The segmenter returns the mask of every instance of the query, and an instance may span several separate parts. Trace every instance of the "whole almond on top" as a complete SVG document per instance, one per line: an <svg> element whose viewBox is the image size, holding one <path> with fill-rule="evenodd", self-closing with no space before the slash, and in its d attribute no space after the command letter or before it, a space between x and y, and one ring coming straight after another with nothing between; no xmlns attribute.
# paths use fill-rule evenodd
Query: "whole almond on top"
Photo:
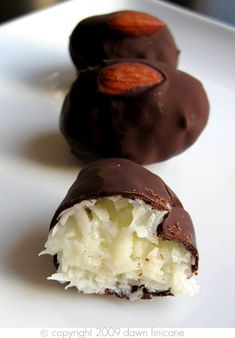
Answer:
<svg viewBox="0 0 235 338"><path fill-rule="evenodd" d="M120 95L124 94L128 92L133 92L137 90L146 89L154 86L163 82L164 78L160 72L155 69L144 64L138 63L119 63L107 67L102 70L98 75L97 81L100 92L110 95Z"/></svg>
<svg viewBox="0 0 235 338"><path fill-rule="evenodd" d="M130 11L123 11L113 14L108 20L108 25L113 29L125 35L136 36L149 35L159 31L163 28L167 26L162 22L158 19L148 14L140 12Z"/></svg>

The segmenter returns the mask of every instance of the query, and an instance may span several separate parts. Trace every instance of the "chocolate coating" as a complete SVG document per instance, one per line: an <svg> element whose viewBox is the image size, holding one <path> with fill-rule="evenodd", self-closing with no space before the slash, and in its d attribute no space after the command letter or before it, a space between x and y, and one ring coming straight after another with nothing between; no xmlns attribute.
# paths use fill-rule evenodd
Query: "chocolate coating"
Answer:
<svg viewBox="0 0 235 338"><path fill-rule="evenodd" d="M79 70L87 69L87 67L93 67L101 63L102 60L138 58L167 63L175 67L177 66L179 52L176 46L173 38L169 30L166 25L158 31L153 33L136 36L125 34L110 26L109 21L116 13L111 13L109 14L96 16L87 18L78 24L73 31L70 38L69 49L71 57L74 63Z"/></svg>
<svg viewBox="0 0 235 338"><path fill-rule="evenodd" d="M135 285L137 286L133 286L132 289L131 293L138 291L140 289L142 289L143 293L141 299L151 299L154 297L172 296L174 295L169 291L171 290L160 291L152 292L154 291L149 291L148 288L144 287L144 285L139 286ZM113 294L122 299L129 299L125 293L119 294L113 292L106 288L105 295L113 295Z"/></svg>
<svg viewBox="0 0 235 338"><path fill-rule="evenodd" d="M204 128L208 119L209 105L206 93L201 83L195 78L168 65L160 63L152 63L146 60L118 60L114 61L105 61L100 67L81 73L79 77L75 82L65 100L62 110L60 121L61 130L68 142L73 153L78 157L86 160L109 157L121 157L128 158L140 164L147 164L165 160L182 152L194 143ZM110 95L100 92L97 82L97 77L107 66L128 62L146 65L160 72L164 78L163 82L149 88L128 92L124 95Z"/></svg>
<svg viewBox="0 0 235 338"><path fill-rule="evenodd" d="M84 200L97 199L104 197L117 195L134 200L137 199L142 200L154 209L161 210L167 210L168 212L162 224L157 227L157 235L163 239L182 242L186 248L191 252L195 259L192 265L192 271L196 272L198 268L198 254L194 229L190 216L184 209L178 198L172 190L165 184L161 178L139 165L127 159L104 159L102 160L94 161L83 168L61 204L57 210L52 220L50 229L56 225L59 216L63 211ZM145 288L144 298L150 298L155 295L149 293ZM155 296L168 295L169 291L163 291L161 295L157 290Z"/></svg>

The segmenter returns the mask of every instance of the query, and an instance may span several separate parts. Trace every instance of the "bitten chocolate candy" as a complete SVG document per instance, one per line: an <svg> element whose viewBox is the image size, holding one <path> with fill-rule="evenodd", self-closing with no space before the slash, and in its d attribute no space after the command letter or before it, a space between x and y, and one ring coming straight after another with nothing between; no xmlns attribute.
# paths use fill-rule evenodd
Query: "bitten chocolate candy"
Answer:
<svg viewBox="0 0 235 338"><path fill-rule="evenodd" d="M141 298L146 299L158 296L177 295L193 295L199 290L194 277L198 269L198 253L193 225L190 217L173 191L163 182L161 178L135 163L125 159L103 159L91 163L82 169L74 183L52 219L49 236L43 253L56 257L57 272L49 278L64 283L69 283L66 287L75 287L82 293L114 294L119 297L133 300Z"/></svg>
<svg viewBox="0 0 235 338"><path fill-rule="evenodd" d="M70 38L69 50L74 63L79 70L100 64L102 60L106 60L128 58L141 58L166 63L176 67L179 53L172 36L165 23L157 18L145 13L132 11L123 11L119 12L96 16L87 18L79 23L74 30Z"/></svg>
<svg viewBox="0 0 235 338"><path fill-rule="evenodd" d="M182 152L194 143L204 128L208 119L209 105L206 93L202 85L198 80L187 74L177 70L168 65L160 63L154 63L144 60L118 60L114 61L107 61L97 68L82 73L72 87L64 103L61 115L60 124L61 130L70 145L72 152L85 160L108 157L121 157L128 158L140 164L146 164L165 160Z"/></svg>

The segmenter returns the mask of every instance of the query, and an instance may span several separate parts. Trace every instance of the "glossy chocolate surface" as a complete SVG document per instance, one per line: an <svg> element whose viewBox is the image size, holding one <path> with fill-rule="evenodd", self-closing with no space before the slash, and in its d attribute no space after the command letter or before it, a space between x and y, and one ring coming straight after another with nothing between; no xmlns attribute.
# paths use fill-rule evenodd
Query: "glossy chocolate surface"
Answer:
<svg viewBox="0 0 235 338"><path fill-rule="evenodd" d="M70 54L74 63L79 70L83 70L89 67L93 67L99 64L104 60L137 58L144 59L166 63L176 67L178 60L179 51L175 44L174 39L166 25L157 18L149 16L150 25L154 19L158 22L162 23L161 29L146 29L145 18L143 18L143 34L141 34L138 25L137 35L133 34L133 30L127 29L124 30L124 25L120 25L112 24L116 15L120 16L128 11L126 11L90 17L82 21L76 26L71 35L69 46ZM132 23L134 29L136 24L135 16ZM124 23L125 18L120 18L120 23ZM140 16L147 16L149 15L139 12ZM128 22L127 28L130 28L130 22ZM129 11L131 13L139 13Z"/></svg>
<svg viewBox="0 0 235 338"><path fill-rule="evenodd" d="M62 110L60 121L61 130L68 142L72 151L77 157L86 161L98 158L115 157L127 158L141 164L145 164L163 161L182 152L193 144L199 136L207 123L209 111L209 105L206 93L200 81L187 74L162 63L154 63L144 60L117 60L115 61L107 61L97 68L81 73L73 85L65 100ZM121 95L109 95L100 91L97 81L100 73L113 64L136 63L149 66L162 74L164 81L159 84L140 90L133 90Z"/></svg>

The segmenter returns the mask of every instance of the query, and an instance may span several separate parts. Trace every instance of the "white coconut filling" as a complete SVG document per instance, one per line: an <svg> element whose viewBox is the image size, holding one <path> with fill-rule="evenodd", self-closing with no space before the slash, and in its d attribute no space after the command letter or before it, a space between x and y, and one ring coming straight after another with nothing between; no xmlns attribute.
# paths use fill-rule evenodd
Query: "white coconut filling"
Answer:
<svg viewBox="0 0 235 338"><path fill-rule="evenodd" d="M92 200L87 200L73 206L60 214L59 221L50 232L44 250L41 254L57 255L57 259L59 264L58 271L48 278L63 283L69 282L66 288L74 286L80 291L86 293L103 293L107 289L120 295L125 294L131 299L141 298L143 294L143 285L150 292L170 290L172 294L177 295L183 294L192 295L198 291L198 286L192 274L191 267L193 260L191 253L187 251L182 243L173 241L162 240L156 236L157 227L162 221L167 212L155 210L141 200L133 200L118 196ZM135 293L131 292L132 286L142 286Z"/></svg>

